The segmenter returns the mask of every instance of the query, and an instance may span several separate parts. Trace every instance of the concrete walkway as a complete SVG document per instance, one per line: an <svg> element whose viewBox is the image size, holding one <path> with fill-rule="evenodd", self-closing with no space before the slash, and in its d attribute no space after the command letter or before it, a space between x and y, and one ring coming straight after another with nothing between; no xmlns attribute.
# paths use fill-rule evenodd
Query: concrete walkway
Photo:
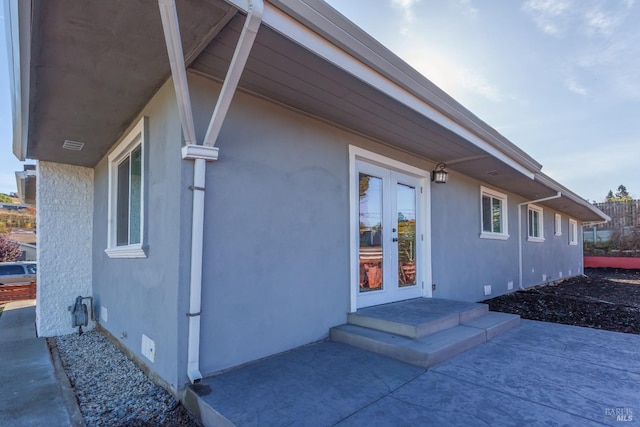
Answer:
<svg viewBox="0 0 640 427"><path fill-rule="evenodd" d="M337 343L325 342L209 378L193 388L199 399L193 403L207 425L227 421L238 425L387 426L477 426L484 425L507 426L543 425L592 426L601 425L624 426L640 425L640 336L547 323L522 320L522 326L427 370Z"/></svg>
<svg viewBox="0 0 640 427"><path fill-rule="evenodd" d="M36 338L35 323L35 301L21 301L8 303L0 316L0 388L0 424L8 426L67 426L71 425L61 388L57 382L50 353L45 338Z"/></svg>

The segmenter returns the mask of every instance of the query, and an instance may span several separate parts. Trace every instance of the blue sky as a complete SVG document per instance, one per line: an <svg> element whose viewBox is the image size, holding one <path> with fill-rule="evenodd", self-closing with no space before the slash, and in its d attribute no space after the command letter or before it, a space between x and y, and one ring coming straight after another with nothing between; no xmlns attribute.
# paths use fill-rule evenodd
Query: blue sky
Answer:
<svg viewBox="0 0 640 427"><path fill-rule="evenodd" d="M443 89L475 114L543 164L543 171L584 198L601 201L609 190L624 184L633 196L640 198L640 46L640 4L633 0L592 1L588 0L493 0L380 0L364 2L357 0L329 0L330 4Z"/></svg>
<svg viewBox="0 0 640 427"><path fill-rule="evenodd" d="M640 198L640 174L637 166L640 156L640 27L640 5L634 0L493 0L329 0L330 4L406 61L482 119L543 164L543 171L585 198L601 201L609 190L623 183L634 197ZM0 192L15 192L14 171L23 168L11 152L11 116L4 36L4 30L0 34Z"/></svg>

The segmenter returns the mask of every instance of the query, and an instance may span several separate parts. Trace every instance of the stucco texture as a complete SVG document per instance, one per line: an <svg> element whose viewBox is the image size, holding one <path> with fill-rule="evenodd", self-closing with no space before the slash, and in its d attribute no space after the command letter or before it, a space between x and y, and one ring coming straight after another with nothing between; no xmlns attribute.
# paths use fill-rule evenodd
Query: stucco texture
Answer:
<svg viewBox="0 0 640 427"><path fill-rule="evenodd" d="M99 323L171 387L178 390L186 381L186 368L180 369L180 353L186 351L180 340L185 331L188 294L188 279L180 276L182 222L180 205L181 193L187 189L181 187L181 154L182 136L172 81L168 81L156 94L133 122L134 126L143 115L149 119L144 150L144 230L143 245L148 257L136 259L112 259L103 251L107 248L109 183L108 178L109 164L106 155L95 169L95 194L93 263L96 304L102 315ZM141 348L143 334L155 342L155 358L153 362L142 355Z"/></svg>
<svg viewBox="0 0 640 427"><path fill-rule="evenodd" d="M237 93L218 140L220 159L208 165L207 178L203 281L202 372L208 373L290 349L326 337L330 327L345 322L349 308L348 177L347 133L279 106L242 93ZM199 141L203 137L219 88L217 84L192 75L190 82L194 101Z"/></svg>
<svg viewBox="0 0 640 427"><path fill-rule="evenodd" d="M76 296L92 296L92 258L93 192L94 170L89 168L39 161L37 165L37 256L38 260L36 320L38 335L45 337L69 334L78 330L72 327L71 313L66 309L74 303ZM93 326L92 321L88 328Z"/></svg>

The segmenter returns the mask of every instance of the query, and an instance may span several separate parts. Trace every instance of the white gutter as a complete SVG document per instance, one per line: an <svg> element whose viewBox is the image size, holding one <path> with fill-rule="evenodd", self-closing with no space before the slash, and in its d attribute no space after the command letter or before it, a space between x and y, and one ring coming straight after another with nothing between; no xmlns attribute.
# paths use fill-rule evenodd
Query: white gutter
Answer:
<svg viewBox="0 0 640 427"><path fill-rule="evenodd" d="M537 203L559 198L562 196L561 192L557 192L555 196L548 197L520 203L517 205L518 209L518 245L519 267L519 289L524 290L523 281L523 253L522 230L522 210L522 206L530 204Z"/></svg>
<svg viewBox="0 0 640 427"><path fill-rule="evenodd" d="M5 0L4 7L5 32L10 85L13 126L13 153L19 160L24 161L27 157L27 140L29 117L31 35L32 1Z"/></svg>
<svg viewBox="0 0 640 427"><path fill-rule="evenodd" d="M158 0L180 115L184 137L186 145L182 149L182 159L194 160L193 202L191 244L190 286L189 309L187 375L192 384L202 380L199 364L200 346L200 329L202 274L204 221L205 206L206 162L218 159L218 148L214 146L218 136L247 60L261 22L264 7L263 0L249 0L248 14L208 128L203 145L197 145L193 118L186 74L185 59L183 53L175 0Z"/></svg>

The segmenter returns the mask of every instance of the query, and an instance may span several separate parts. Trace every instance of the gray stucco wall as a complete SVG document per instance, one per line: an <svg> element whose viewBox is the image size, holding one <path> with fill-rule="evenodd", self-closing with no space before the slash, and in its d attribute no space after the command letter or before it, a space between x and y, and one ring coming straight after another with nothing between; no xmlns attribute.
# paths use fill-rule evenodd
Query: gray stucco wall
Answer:
<svg viewBox="0 0 640 427"><path fill-rule="evenodd" d="M208 165L207 176L203 295L202 372L208 373L253 360L325 338L330 327L345 322L349 308L348 173L347 143L350 135L333 127L243 93L237 93L218 140L219 160ZM199 140L203 139L219 85L192 75L190 81Z"/></svg>
<svg viewBox="0 0 640 427"><path fill-rule="evenodd" d="M512 282L514 291L519 287L518 228L518 204L526 201L521 197L462 175L451 173L447 185L432 185L432 214L433 282L437 285L433 297L471 301L479 301L509 292L507 283ZM556 211L539 204L543 209L544 242L528 242L527 237L527 207L522 205L522 232L523 287L528 287L582 273L582 245L581 228L578 224L579 245L569 246L568 236L569 216L562 214L562 236L554 236L554 218ZM508 195L508 233L510 237L506 240L480 239L481 216L480 207L481 189L482 185ZM484 285L491 285L491 295L484 295Z"/></svg>
<svg viewBox="0 0 640 427"><path fill-rule="evenodd" d="M186 381L184 338L188 297L188 277L181 268L185 255L180 245L185 226L183 222L183 209L190 209L182 199L189 196L182 194L182 166L181 153L182 137L172 82L168 81L158 92L143 110L134 123L142 116L148 116L148 136L145 151L146 169L144 173L145 184L144 203L145 243L147 247L147 259L111 259L103 252L107 245L108 193L108 161L106 156L95 168L95 188L93 264L94 289L100 324L136 355L173 388L180 388ZM142 333L155 342L155 360L151 362L141 354Z"/></svg>
<svg viewBox="0 0 640 427"><path fill-rule="evenodd" d="M219 160L207 165L202 302L201 371L207 374L294 348L326 337L330 327L344 323L350 307L349 224L349 144L357 146L426 170L433 170L433 163L369 140L278 105L244 93L237 93L218 140ZM94 294L101 324L172 387L177 389L186 383L186 353L191 214L193 162L180 160L182 136L171 82L166 83L140 114L149 117L149 137L145 150L146 162L145 222L148 257L144 259L109 259L104 252L107 242L108 161L106 157L95 167L93 253ZM435 297L474 301L485 299L484 285L492 285L492 296L506 293L509 280L518 289L517 203L524 201L509 193L509 240L503 241L480 239L480 187L482 183L452 172L447 185L432 185L432 266ZM545 243L524 242L524 286L541 283L543 273L551 280L581 272L581 246L568 246L568 218L563 214L563 237L553 237L553 210L544 209ZM219 89L219 84L193 74L189 76L198 141L203 140ZM150 362L140 354L142 333L156 342L155 362ZM523 234L526 234L526 213L523 208Z"/></svg>
<svg viewBox="0 0 640 427"><path fill-rule="evenodd" d="M349 310L349 244L348 145L352 144L426 170L433 170L434 164L342 130L286 108L243 93L237 93L217 144L220 149L219 160L208 165L207 176L201 360L203 374L210 373L293 348L326 337L330 327L343 323ZM480 239L480 182L453 172L447 185L432 185L432 273L437 289L432 296L469 301L477 301L508 292L508 281L518 290L517 204L524 199L508 193L508 225L510 238L505 241ZM581 273L582 246L568 246L568 217L563 214L563 237L553 237L553 210L544 209L545 243L526 242L526 211L523 207L523 283L525 287L541 283L543 273L551 280ZM218 84L192 74L190 82L199 141L203 139L219 88ZM191 163L183 162L184 185L191 185ZM484 296L484 285L492 285L492 295Z"/></svg>

